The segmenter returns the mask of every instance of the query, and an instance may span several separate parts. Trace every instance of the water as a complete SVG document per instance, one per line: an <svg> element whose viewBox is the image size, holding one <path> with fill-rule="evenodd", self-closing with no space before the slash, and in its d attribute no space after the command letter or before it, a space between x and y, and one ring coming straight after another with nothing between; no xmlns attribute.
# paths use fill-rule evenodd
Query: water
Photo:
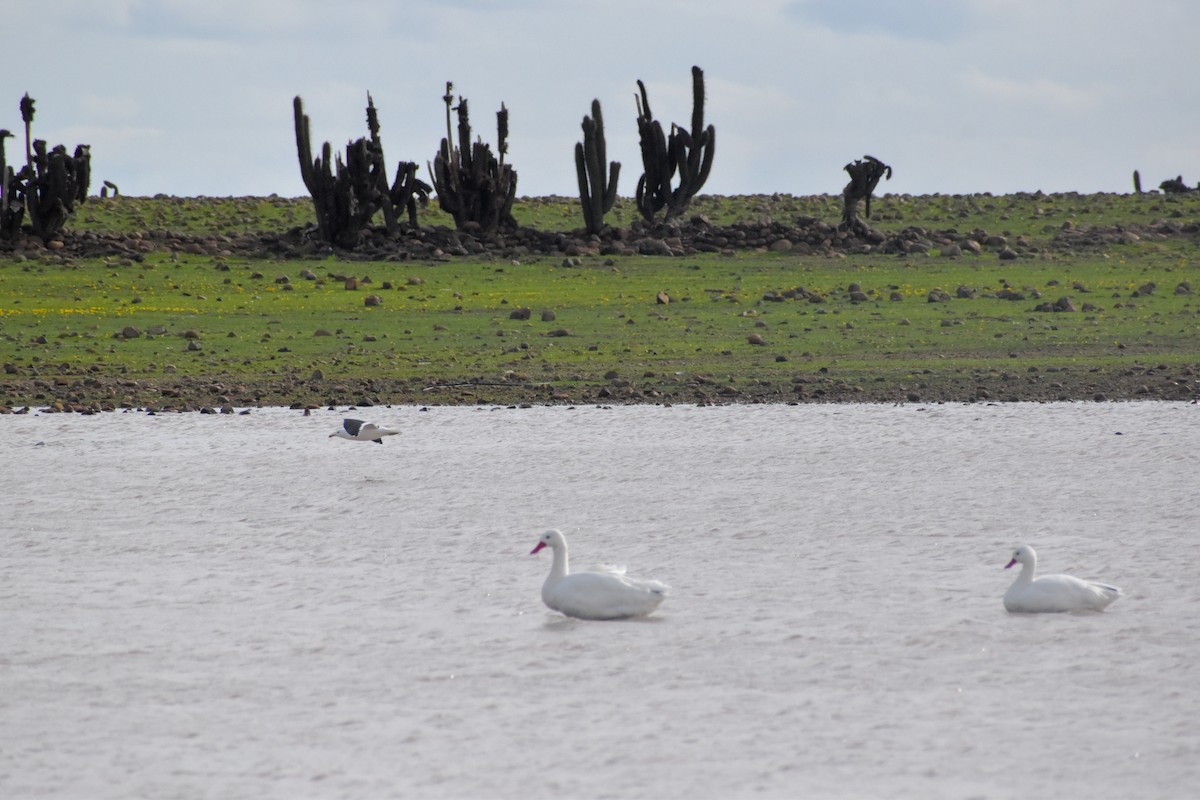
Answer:
<svg viewBox="0 0 1200 800"><path fill-rule="evenodd" d="M355 414L405 431L380 446L327 439L344 414L267 409L240 416L114 414L0 417L0 796L15 798L592 798L669 797L1002 798L1024 796L1194 797L1200 789L1200 539L1197 535L1200 405L1125 404L469 409L372 408ZM574 564L627 563L630 573L670 582L674 591L654 617L634 622L568 621L539 603L549 558L527 554L546 527L567 533ZM1014 575L1001 569L1016 542L1037 546L1043 567L1122 585L1128 595L1100 615L1007 615L1000 599Z"/></svg>

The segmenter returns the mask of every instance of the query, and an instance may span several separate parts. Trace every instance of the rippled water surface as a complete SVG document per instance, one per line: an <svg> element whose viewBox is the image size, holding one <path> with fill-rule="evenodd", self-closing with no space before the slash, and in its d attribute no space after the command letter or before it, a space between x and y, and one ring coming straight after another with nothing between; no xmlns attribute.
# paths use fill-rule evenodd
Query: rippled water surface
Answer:
<svg viewBox="0 0 1200 800"><path fill-rule="evenodd" d="M405 431L380 446L327 439L345 413L266 409L239 416L114 414L0 416L0 796L15 798L352 798L833 797L838 798L1195 797L1200 786L1200 405L1144 404L469 409L374 408L353 413ZM539 600L550 558L528 553L546 527L565 531L576 566L610 561L674 587L656 615L636 622L580 623L548 611ZM1000 599L1014 575L1002 569L1015 542L1037 546L1044 570L1104 579L1128 594L1101 615L1008 615Z"/></svg>

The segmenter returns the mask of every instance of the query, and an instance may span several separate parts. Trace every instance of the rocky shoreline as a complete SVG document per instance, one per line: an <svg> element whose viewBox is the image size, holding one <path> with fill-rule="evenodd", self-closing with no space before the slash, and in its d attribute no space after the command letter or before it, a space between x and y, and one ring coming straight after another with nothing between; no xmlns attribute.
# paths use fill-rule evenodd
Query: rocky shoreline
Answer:
<svg viewBox="0 0 1200 800"><path fill-rule="evenodd" d="M0 406L0 413L67 412L87 414L123 410L166 412L234 413L256 407L282 406L295 408L462 405L574 405L806 403L953 403L1169 400L1196 402L1200 395L1200 364L1174 369L1164 365L1132 366L1115 373L1050 367L1018 373L995 371L920 375L919 379L882 376L866 381L843 378L819 370L778 384L759 380L739 385L721 382L702 375L672 379L644 378L635 382L616 378L587 383L476 381L447 384L379 378L360 380L246 378L95 376L84 378L44 375L3 380L3 390L7 395L33 399L28 406Z"/></svg>

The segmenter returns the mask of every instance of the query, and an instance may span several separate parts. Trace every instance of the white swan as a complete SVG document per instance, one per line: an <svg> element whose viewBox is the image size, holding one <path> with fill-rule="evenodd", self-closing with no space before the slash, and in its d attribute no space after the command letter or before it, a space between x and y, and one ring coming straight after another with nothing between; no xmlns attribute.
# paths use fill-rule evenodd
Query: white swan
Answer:
<svg viewBox="0 0 1200 800"><path fill-rule="evenodd" d="M665 598L668 586L658 581L637 579L626 576L623 568L604 567L602 571L569 572L567 541L559 530L549 530L541 536L531 555L549 546L553 552L553 561L549 575L543 585L541 593L543 601L549 608L571 617L589 620L606 620L645 616L655 610Z"/></svg>
<svg viewBox="0 0 1200 800"><path fill-rule="evenodd" d="M1031 546L1021 545L1014 552L1005 570L1017 564L1022 564L1021 572L1004 595L1004 605L1007 611L1032 613L1045 612L1100 611L1123 595L1121 590L1115 586L1081 579L1073 576L1057 574L1034 578L1037 562L1037 554Z"/></svg>
<svg viewBox="0 0 1200 800"><path fill-rule="evenodd" d="M344 438L352 441L373 442L381 444L383 436L399 435L400 431L383 428L379 427L372 423L368 423L355 419L344 419L343 428L330 435L329 438Z"/></svg>

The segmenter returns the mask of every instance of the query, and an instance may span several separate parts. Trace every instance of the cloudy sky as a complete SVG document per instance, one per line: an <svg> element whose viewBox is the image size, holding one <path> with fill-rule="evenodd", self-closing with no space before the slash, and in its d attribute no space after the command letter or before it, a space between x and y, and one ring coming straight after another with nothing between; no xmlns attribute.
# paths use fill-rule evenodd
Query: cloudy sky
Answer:
<svg viewBox="0 0 1200 800"><path fill-rule="evenodd" d="M604 106L609 158L623 163L619 194L632 195L641 170L634 100L637 79L645 81L655 116L664 123L691 123L691 65L706 71L707 118L717 130L715 161L705 194L836 193L845 185L844 164L869 152L895 167L894 177L880 191L911 194L1034 191L1131 191L1133 169L1139 169L1146 189L1181 173L1190 185L1200 181L1200 2L1182 0L338 0L0 0L6 66L0 73L0 127L20 130L19 100L27 90L38 104L33 134L54 144L92 144L94 193L105 178L130 195L304 195L294 142L291 98L300 94L312 121L312 137L343 151L347 141L366 135L364 111L368 91L378 107L389 170L399 161L430 162L446 129L442 97L447 79L469 100L475 132L495 147L495 112L503 101L510 113L509 160L519 172L519 195L576 194L573 149L593 97ZM20 138L7 142L10 161L24 149Z"/></svg>

